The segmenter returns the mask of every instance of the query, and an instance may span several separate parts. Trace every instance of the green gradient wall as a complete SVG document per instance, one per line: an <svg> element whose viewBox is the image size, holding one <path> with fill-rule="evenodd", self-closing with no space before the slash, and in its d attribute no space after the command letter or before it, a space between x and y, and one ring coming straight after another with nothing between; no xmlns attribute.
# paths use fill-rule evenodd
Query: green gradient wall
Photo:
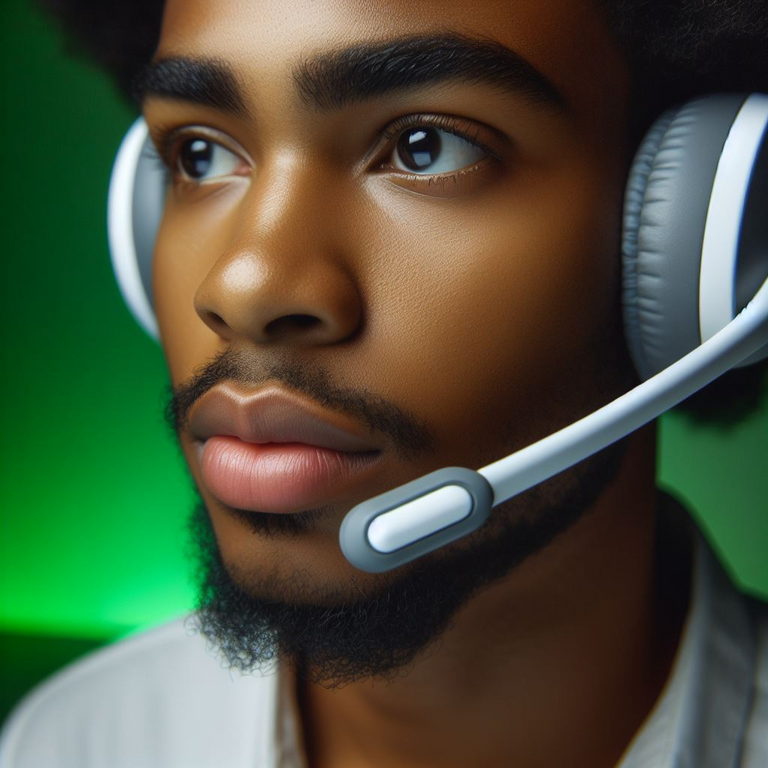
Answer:
<svg viewBox="0 0 768 768"><path fill-rule="evenodd" d="M166 377L161 351L138 330L123 307L111 274L105 236L105 197L113 153L133 117L103 75L64 55L62 40L50 23L20 0L9 0L2 5L3 155L2 361L2 433L0 475L0 628L2 632L106 639L162 621L191 607L193 597L185 557L184 522L192 499L184 469L161 419ZM691 502L731 568L746 587L768 596L768 397L759 417L728 433L688 426L674 414L663 420L661 480Z"/></svg>
<svg viewBox="0 0 768 768"><path fill-rule="evenodd" d="M161 350L141 334L125 310L111 274L105 235L105 197L113 154L134 114L117 98L105 76L64 55L64 42L51 24L23 0L11 0L2 5L2 72L5 107L1 130L5 161L2 278L2 432L0 476L0 630L77 636L108 637L160 621L191 606L192 595L183 554L184 524L190 493L182 466L161 418L166 375Z"/></svg>

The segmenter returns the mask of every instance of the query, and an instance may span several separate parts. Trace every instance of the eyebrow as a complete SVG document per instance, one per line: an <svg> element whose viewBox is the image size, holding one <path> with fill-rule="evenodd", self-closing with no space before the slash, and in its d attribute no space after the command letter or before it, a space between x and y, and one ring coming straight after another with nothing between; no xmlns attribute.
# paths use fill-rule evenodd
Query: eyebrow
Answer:
<svg viewBox="0 0 768 768"><path fill-rule="evenodd" d="M487 84L521 96L536 106L558 113L567 110L566 99L553 83L516 52L493 40L448 33L437 35L421 35L374 43L365 43L334 51L324 52L299 62L292 74L299 98L307 108L327 112L399 91L426 85L454 81ZM133 94L139 104L152 95L190 101L244 116L248 111L234 71L225 61L218 59L175 57L152 62L140 72L133 84Z"/></svg>
<svg viewBox="0 0 768 768"><path fill-rule="evenodd" d="M305 104L323 111L338 109L348 104L382 96L395 91L453 80L488 84L525 97L537 105L559 112L564 110L567 101L549 80L516 52L493 40L449 33L438 35L420 35L372 44L363 44L341 50L319 54L299 64L294 73L294 81Z"/></svg>
<svg viewBox="0 0 768 768"><path fill-rule="evenodd" d="M131 90L134 99L140 106L149 96L157 96L186 101L200 104L236 114L245 114L247 110L233 71L225 61L217 59L174 57L151 62L142 69L133 80Z"/></svg>

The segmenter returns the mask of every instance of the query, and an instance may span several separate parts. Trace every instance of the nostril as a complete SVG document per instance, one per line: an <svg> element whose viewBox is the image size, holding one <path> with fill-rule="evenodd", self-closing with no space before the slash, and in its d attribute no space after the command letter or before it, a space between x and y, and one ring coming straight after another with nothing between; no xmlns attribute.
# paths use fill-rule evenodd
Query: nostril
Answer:
<svg viewBox="0 0 768 768"><path fill-rule="evenodd" d="M305 314L292 314L277 318L269 322L266 326L265 330L268 335L273 336L289 333L292 330L303 330L311 328L322 322L320 319L314 316Z"/></svg>
<svg viewBox="0 0 768 768"><path fill-rule="evenodd" d="M218 332L220 332L227 327L227 325L221 316L214 312L208 311L206 314L206 320L207 324Z"/></svg>

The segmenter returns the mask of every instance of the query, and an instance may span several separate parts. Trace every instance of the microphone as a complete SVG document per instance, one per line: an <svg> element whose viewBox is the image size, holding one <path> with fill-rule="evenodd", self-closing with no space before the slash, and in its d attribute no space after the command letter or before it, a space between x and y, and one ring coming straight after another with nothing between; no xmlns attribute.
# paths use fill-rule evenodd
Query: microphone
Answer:
<svg viewBox="0 0 768 768"><path fill-rule="evenodd" d="M605 406L574 423L506 457L475 471L460 467L443 468L358 504L343 519L339 537L342 552L350 563L363 571L378 573L396 568L476 530L488 517L492 508L549 478L615 442L647 423L768 345L768 280L765 280L755 296L733 320L703 343L671 365Z"/></svg>

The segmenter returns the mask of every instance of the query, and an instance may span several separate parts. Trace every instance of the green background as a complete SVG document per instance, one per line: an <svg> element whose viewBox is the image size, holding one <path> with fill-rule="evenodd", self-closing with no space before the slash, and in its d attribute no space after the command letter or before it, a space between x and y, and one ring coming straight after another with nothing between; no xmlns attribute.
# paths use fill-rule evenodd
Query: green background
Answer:
<svg viewBox="0 0 768 768"><path fill-rule="evenodd" d="M0 714L35 680L86 649L182 613L194 604L184 529L193 494L176 447L161 420L168 382L160 348L143 335L123 306L111 272L106 243L105 204L110 167L118 144L134 116L104 75L66 53L67 46L51 22L21 0L5 0L0 13L3 98L2 143L4 161L2 291L2 430L0 474L0 662L2 666ZM725 432L692 425L675 413L662 419L660 480L689 503L739 582L749 590L768 597L768 396L758 417Z"/></svg>

